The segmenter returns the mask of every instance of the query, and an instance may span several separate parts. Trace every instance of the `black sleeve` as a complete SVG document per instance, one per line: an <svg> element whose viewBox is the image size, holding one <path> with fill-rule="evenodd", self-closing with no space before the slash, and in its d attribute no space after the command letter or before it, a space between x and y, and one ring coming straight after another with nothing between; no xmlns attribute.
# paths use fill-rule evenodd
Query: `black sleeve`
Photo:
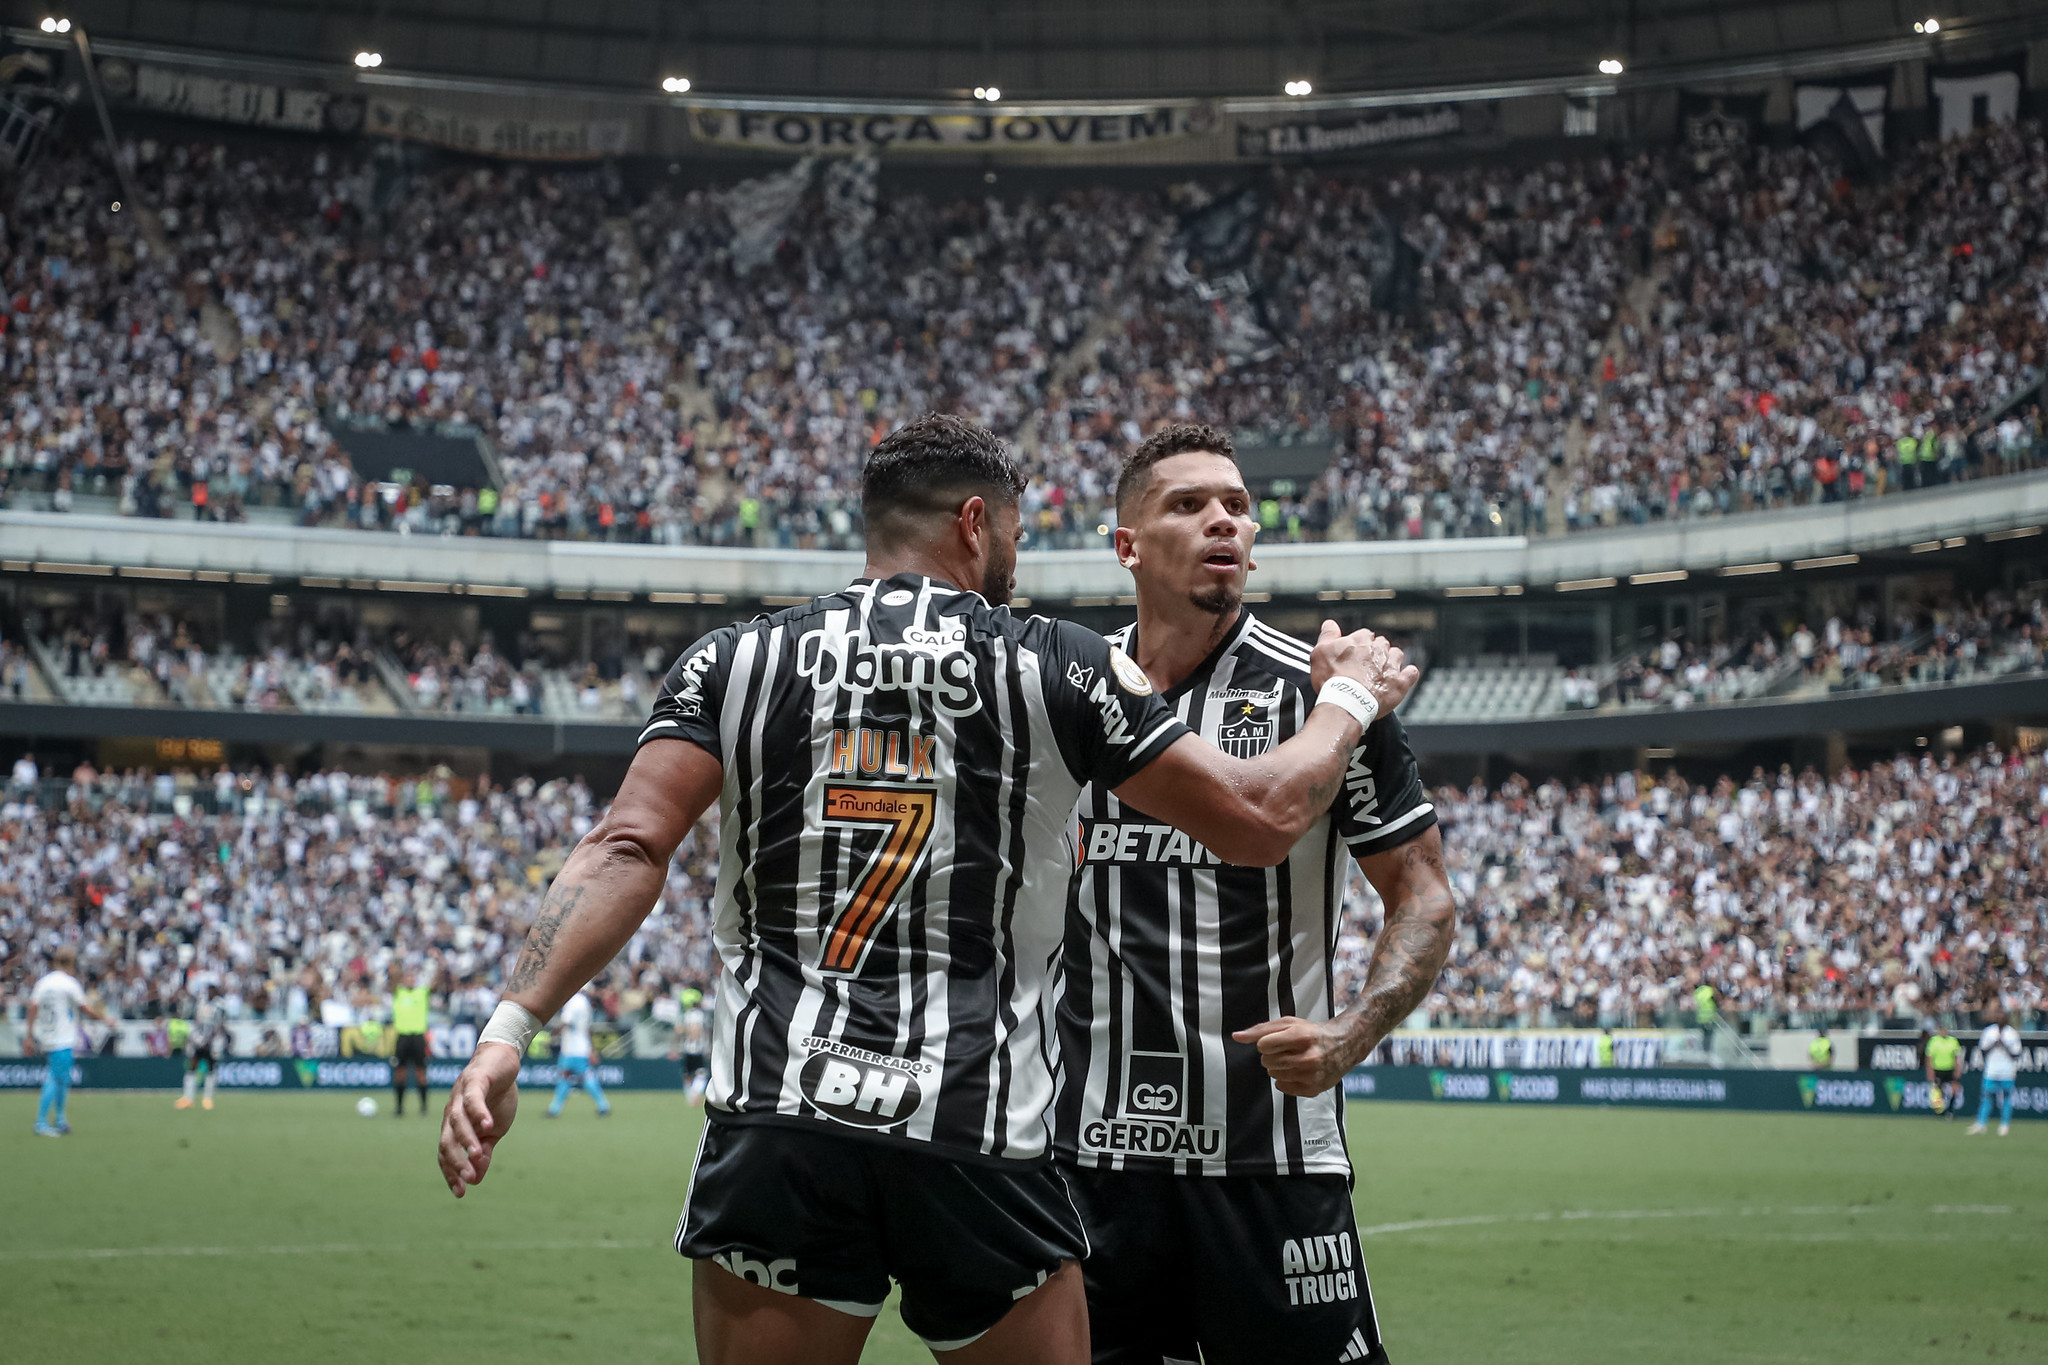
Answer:
<svg viewBox="0 0 2048 1365"><path fill-rule="evenodd" d="M1438 822L1422 782L1418 765L1397 715L1386 715L1370 726L1350 756L1342 789L1334 804L1332 820L1355 858L1383 852L1407 842Z"/></svg>
<svg viewBox="0 0 2048 1365"><path fill-rule="evenodd" d="M665 677L638 742L642 744L654 739L675 738L690 740L722 762L726 759L719 728L726 688L741 635L739 626L727 626L707 634L682 654Z"/></svg>
<svg viewBox="0 0 2048 1365"><path fill-rule="evenodd" d="M1053 732L1075 779L1116 788L1190 731L1159 696L1134 660L1100 636L1070 622L1053 622L1043 652L1043 683Z"/></svg>

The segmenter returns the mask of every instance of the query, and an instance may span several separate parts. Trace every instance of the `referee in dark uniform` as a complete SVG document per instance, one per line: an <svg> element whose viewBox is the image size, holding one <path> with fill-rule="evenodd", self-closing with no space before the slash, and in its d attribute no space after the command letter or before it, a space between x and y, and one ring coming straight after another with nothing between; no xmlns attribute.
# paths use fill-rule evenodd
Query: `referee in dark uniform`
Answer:
<svg viewBox="0 0 2048 1365"><path fill-rule="evenodd" d="M1096 1365L1385 1362L1353 1211L1340 1082L1427 994L1450 949L1455 924L1436 820L1399 718L1385 714L1367 728L1350 756L1344 784L1285 859L1274 868L1230 866L1113 792L1093 785L1082 796L1059 1008L1061 1071L1055 1141L1094 1248L1085 1266ZM1257 522L1227 435L1204 425L1172 425L1139 444L1119 476L1116 552L1137 586L1137 622L1109 638L1135 660L1178 719L1227 751L1253 758L1294 735L1313 705L1310 648L1255 619L1242 602ZM1332 972L1348 859L1355 859L1386 906L1386 921L1355 1003L1340 1012Z"/></svg>
<svg viewBox="0 0 2048 1365"><path fill-rule="evenodd" d="M1088 630L1009 611L1023 477L988 432L954 417L925 417L891 435L872 452L863 481L868 573L845 589L704 637L671 669L616 800L556 877L495 1013L446 1108L439 1159L455 1194L484 1177L515 1112L517 1065L531 1031L622 947L656 900L672 850L714 800L722 812L713 940L720 956L705 1129L675 1245L693 1260L697 1350L707 1365L853 1362L895 1279L906 1324L944 1361L970 1365L1080 1365L1088 1356L1085 1300L1076 1263L1088 1246L1064 1178L1050 1162L1052 979L1065 921L1067 829L1082 786L1090 781L1137 803L1235 863L1277 863L1331 804L1364 728L1404 696L1416 673L1384 640L1327 626L1311 663L1318 703L1291 740L1251 759L1233 759L1188 733L1130 658Z"/></svg>

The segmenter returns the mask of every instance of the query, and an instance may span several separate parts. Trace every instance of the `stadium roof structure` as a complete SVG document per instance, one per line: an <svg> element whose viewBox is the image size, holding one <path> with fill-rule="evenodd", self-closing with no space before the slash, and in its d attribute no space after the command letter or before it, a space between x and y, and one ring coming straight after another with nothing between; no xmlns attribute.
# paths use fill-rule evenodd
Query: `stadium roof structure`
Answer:
<svg viewBox="0 0 2048 1365"><path fill-rule="evenodd" d="M1305 80L1314 93L1303 103L1405 89L1600 78L1601 61L1619 62L1632 77L1764 74L1773 60L1863 50L1882 61L1926 50L1914 23L1938 16L1942 46L1966 47L1986 37L2048 37L2048 17L2036 0L1943 0L1936 15L1899 0L1520 0L981 0L750 0L742 5L699 0L29 0L4 0L0 12L24 27L56 12L83 24L97 40L347 68L358 51L382 56L365 82L402 84L410 80L537 83L657 95L663 78L685 77L705 95L882 100L970 100L976 88L998 87L1004 100L1283 99L1287 84Z"/></svg>

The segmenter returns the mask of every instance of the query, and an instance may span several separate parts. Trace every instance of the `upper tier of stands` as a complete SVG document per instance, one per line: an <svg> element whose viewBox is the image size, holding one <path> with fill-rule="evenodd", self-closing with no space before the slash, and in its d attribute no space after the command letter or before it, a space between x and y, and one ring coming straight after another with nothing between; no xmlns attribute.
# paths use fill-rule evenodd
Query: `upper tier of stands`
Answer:
<svg viewBox="0 0 2048 1365"><path fill-rule="evenodd" d="M1252 433L1329 434L1331 472L1262 504L1267 539L1408 539L1576 529L1889 494L2035 464L2043 450L2033 392L2048 354L2048 256L2042 252L2048 151L2037 123L1907 149L1883 182L1855 185L1804 150L1757 148L1704 166L1676 152L1455 170L1275 171L1240 187L1078 188L1051 197L946 201L891 192L866 224L813 193L762 237L758 197L700 189L636 194L613 172L464 166L390 174L338 147L274 151L152 140L125 145L147 213L110 214L107 169L77 150L48 156L4 219L0 490L10 506L677 544L839 549L857 542L859 464L878 434L928 408L966 412L1013 441L1033 479L1025 499L1033 548L1095 545L1120 456L1162 420L1201 419ZM493 445L502 488L380 489L360 482L333 436L341 419L482 431Z"/></svg>

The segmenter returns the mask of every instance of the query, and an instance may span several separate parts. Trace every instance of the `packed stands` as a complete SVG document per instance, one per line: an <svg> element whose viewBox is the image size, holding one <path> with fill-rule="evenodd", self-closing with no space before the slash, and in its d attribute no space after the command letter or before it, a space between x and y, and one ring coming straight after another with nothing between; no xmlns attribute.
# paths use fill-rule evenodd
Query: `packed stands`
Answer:
<svg viewBox="0 0 2048 1365"><path fill-rule="evenodd" d="M1906 150L1883 183L1853 185L1807 150L1756 148L1702 166L1676 150L1530 166L1355 173L1280 170L1235 187L1095 188L1010 200L884 195L872 222L851 221L817 193L765 229L742 191L630 187L618 173L461 164L395 175L334 146L308 154L145 139L124 147L151 213L107 214L104 165L76 149L45 160L6 219L0 473L12 505L486 534L774 547L850 547L859 537L854 474L877 433L930 407L971 413L1014 441L1032 475L1026 522L1036 547L1095 543L1119 455L1156 422L1186 417L1328 441L1337 458L1325 477L1262 501L1267 536L1305 540L1540 532L1866 497L2034 466L2042 453L2041 413L2025 399L2046 363L2041 208L2048 152L2033 122ZM501 488L364 485L329 422L485 432L504 476Z"/></svg>

